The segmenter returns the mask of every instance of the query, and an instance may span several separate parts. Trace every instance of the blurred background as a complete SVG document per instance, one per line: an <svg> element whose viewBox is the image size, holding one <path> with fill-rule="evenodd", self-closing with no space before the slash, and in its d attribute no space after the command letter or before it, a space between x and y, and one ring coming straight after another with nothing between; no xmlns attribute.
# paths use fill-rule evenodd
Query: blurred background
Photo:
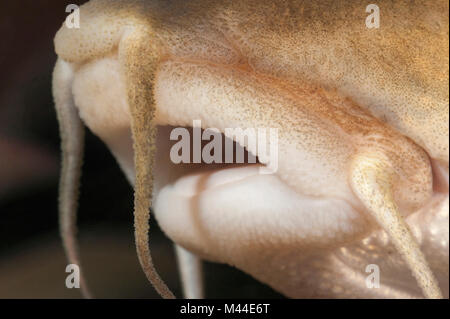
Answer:
<svg viewBox="0 0 450 319"><path fill-rule="evenodd" d="M64 8L73 2L57 0L1 0L0 5L0 235L0 298L80 298L79 290L65 288L65 268L67 264L58 233L57 206L57 189L59 169L59 135L51 92L51 74L56 58L53 48L53 37L68 14ZM87 279L95 296L99 298L154 298L158 297L146 279L140 268L135 251L132 222L132 189L109 152L98 138L87 131L85 161L83 172L79 220L80 251ZM206 296L210 298L259 298L280 298L277 293L234 268L223 265L205 263ZM177 296L181 296L180 283L172 244L153 221L151 225L151 248L157 269ZM74 3L80 5L85 1Z"/></svg>

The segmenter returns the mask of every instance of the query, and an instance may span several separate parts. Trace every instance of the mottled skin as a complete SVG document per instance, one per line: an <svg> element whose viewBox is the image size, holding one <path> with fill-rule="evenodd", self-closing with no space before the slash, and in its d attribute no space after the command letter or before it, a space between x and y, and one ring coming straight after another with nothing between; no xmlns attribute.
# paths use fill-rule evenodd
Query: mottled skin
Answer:
<svg viewBox="0 0 450 319"><path fill-rule="evenodd" d="M131 182L135 184L135 222L138 253L145 272L160 293L167 298L172 296L153 269L147 243L149 198L152 191L151 167L155 166L154 208L158 221L166 233L178 244L206 259L232 264L291 297L421 297L418 287L411 284L410 269L424 295L433 298L448 294L448 5L445 1L379 1L381 24L380 29L366 29L365 1L214 1L99 1L90 1L81 8L81 29L61 28L55 39L56 51L60 59L55 70L54 92L61 123L65 108L77 109L84 123L108 145ZM193 119L201 119L204 127L274 127L279 129L279 170L275 176L258 176L247 170L228 169L188 176L187 167L174 167L164 152L167 142L162 135L155 140L155 125L190 126ZM366 289L364 267L371 263L380 264L383 286L378 290ZM73 216L75 198L71 197L61 204L62 216ZM70 252L75 249L66 228L65 244ZM74 103L68 103L67 91L73 93ZM63 185L77 177L63 176ZM73 192L62 187L62 194Z"/></svg>

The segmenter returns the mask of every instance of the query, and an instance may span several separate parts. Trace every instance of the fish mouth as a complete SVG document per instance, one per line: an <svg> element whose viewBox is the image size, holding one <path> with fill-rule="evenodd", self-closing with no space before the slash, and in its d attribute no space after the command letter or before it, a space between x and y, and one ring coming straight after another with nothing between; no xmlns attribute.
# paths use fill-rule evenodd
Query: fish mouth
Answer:
<svg viewBox="0 0 450 319"><path fill-rule="evenodd" d="M323 160L300 149L294 137L289 134L292 127L282 126L271 118L253 117L238 109L241 105L210 109L213 102L221 106L220 101L206 98L201 87L193 86L186 91L183 85L187 80L170 78L171 70L182 66L166 63L167 70L161 69L156 77L155 92L156 109L154 121L158 128L154 170L153 209L159 224L171 239L191 250L204 249L199 255L222 256L232 255L216 253L218 248L227 249L220 243L229 240L232 233L237 246L246 243L253 247L258 243L274 250L287 246L304 251L308 249L341 245L360 239L374 229L374 224L363 209L355 203L341 171L337 179L326 183L322 181L329 172L321 169ZM129 107L126 101L126 92L117 57L108 57L84 66L77 71L74 81L75 102L86 125L108 145L130 182L134 184L134 166ZM185 128L191 133L194 120L202 120L202 129L218 128L224 142L225 128L279 128L278 157L280 167L271 174L261 174L261 169L270 165L241 140L233 139L235 150L244 148L245 160L251 154L257 154L255 163L244 162L240 163L175 163L170 156L172 146L177 142L170 139L170 133L177 128ZM290 107L279 111L293 123L300 117L298 108ZM240 73L250 85L251 79ZM262 93L265 84L259 83Z"/></svg>
<svg viewBox="0 0 450 319"><path fill-rule="evenodd" d="M314 198L300 194L288 185L278 176L278 171L271 174L261 174L261 169L265 167L256 156L256 163L249 163L248 158L252 155L241 143L234 142L235 149L244 148L246 163L204 163L182 163L176 164L170 157L172 147L178 142L170 140L170 133L177 127L168 125L158 125L157 148L154 171L154 196L153 206L156 217L161 227L172 240L208 260L220 262L227 262L226 256L233 252L217 254L216 248L222 246L222 249L230 249L219 243L230 240L230 233L239 246L247 243L256 249L260 245L270 248L287 246L292 247L304 247L304 251L308 250L308 242L314 242L316 247L329 246L330 238L346 240L354 239L355 233L364 233L370 223L346 201L334 198ZM193 127L184 127L191 133ZM223 142L228 138L222 133Z"/></svg>
<svg viewBox="0 0 450 319"><path fill-rule="evenodd" d="M157 148L154 173L155 177L155 188L158 189L169 184L176 185L176 190L185 196L195 196L214 188L236 183L261 173L265 165L260 162L259 157L255 155L244 146L216 130L212 141L202 140L194 141L196 133L193 132L197 129L200 136L209 131L201 128L185 127L177 127L169 125L158 125L157 142ZM175 140L171 135L174 131L181 129L185 131L190 140ZM195 179L202 179L203 183L194 183ZM210 143L214 143L215 147L206 149ZM230 145L231 149L224 146Z"/></svg>

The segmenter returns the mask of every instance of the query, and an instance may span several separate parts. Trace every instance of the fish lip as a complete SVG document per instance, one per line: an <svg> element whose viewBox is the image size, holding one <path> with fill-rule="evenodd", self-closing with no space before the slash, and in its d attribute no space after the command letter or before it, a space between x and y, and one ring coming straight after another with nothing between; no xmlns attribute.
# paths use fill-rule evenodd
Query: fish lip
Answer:
<svg viewBox="0 0 450 319"><path fill-rule="evenodd" d="M197 173L188 174L180 177L173 186L173 189L181 196L189 197L198 196L205 192L212 191L222 187L231 187L236 184L258 175L258 165L246 165L248 166L230 167L218 168L213 170L201 171Z"/></svg>

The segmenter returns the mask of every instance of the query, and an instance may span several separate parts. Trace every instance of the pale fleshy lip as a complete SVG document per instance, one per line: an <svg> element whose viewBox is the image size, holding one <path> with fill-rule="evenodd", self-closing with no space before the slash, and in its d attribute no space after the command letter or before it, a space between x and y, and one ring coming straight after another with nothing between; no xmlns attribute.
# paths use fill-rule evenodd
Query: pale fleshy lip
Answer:
<svg viewBox="0 0 450 319"><path fill-rule="evenodd" d="M225 168L190 174L180 177L174 185L172 190L183 196L196 196L205 191L208 191L216 189L220 187L229 186L233 186L233 184L241 182L246 179L259 175L259 165L249 165L247 166L229 168Z"/></svg>

